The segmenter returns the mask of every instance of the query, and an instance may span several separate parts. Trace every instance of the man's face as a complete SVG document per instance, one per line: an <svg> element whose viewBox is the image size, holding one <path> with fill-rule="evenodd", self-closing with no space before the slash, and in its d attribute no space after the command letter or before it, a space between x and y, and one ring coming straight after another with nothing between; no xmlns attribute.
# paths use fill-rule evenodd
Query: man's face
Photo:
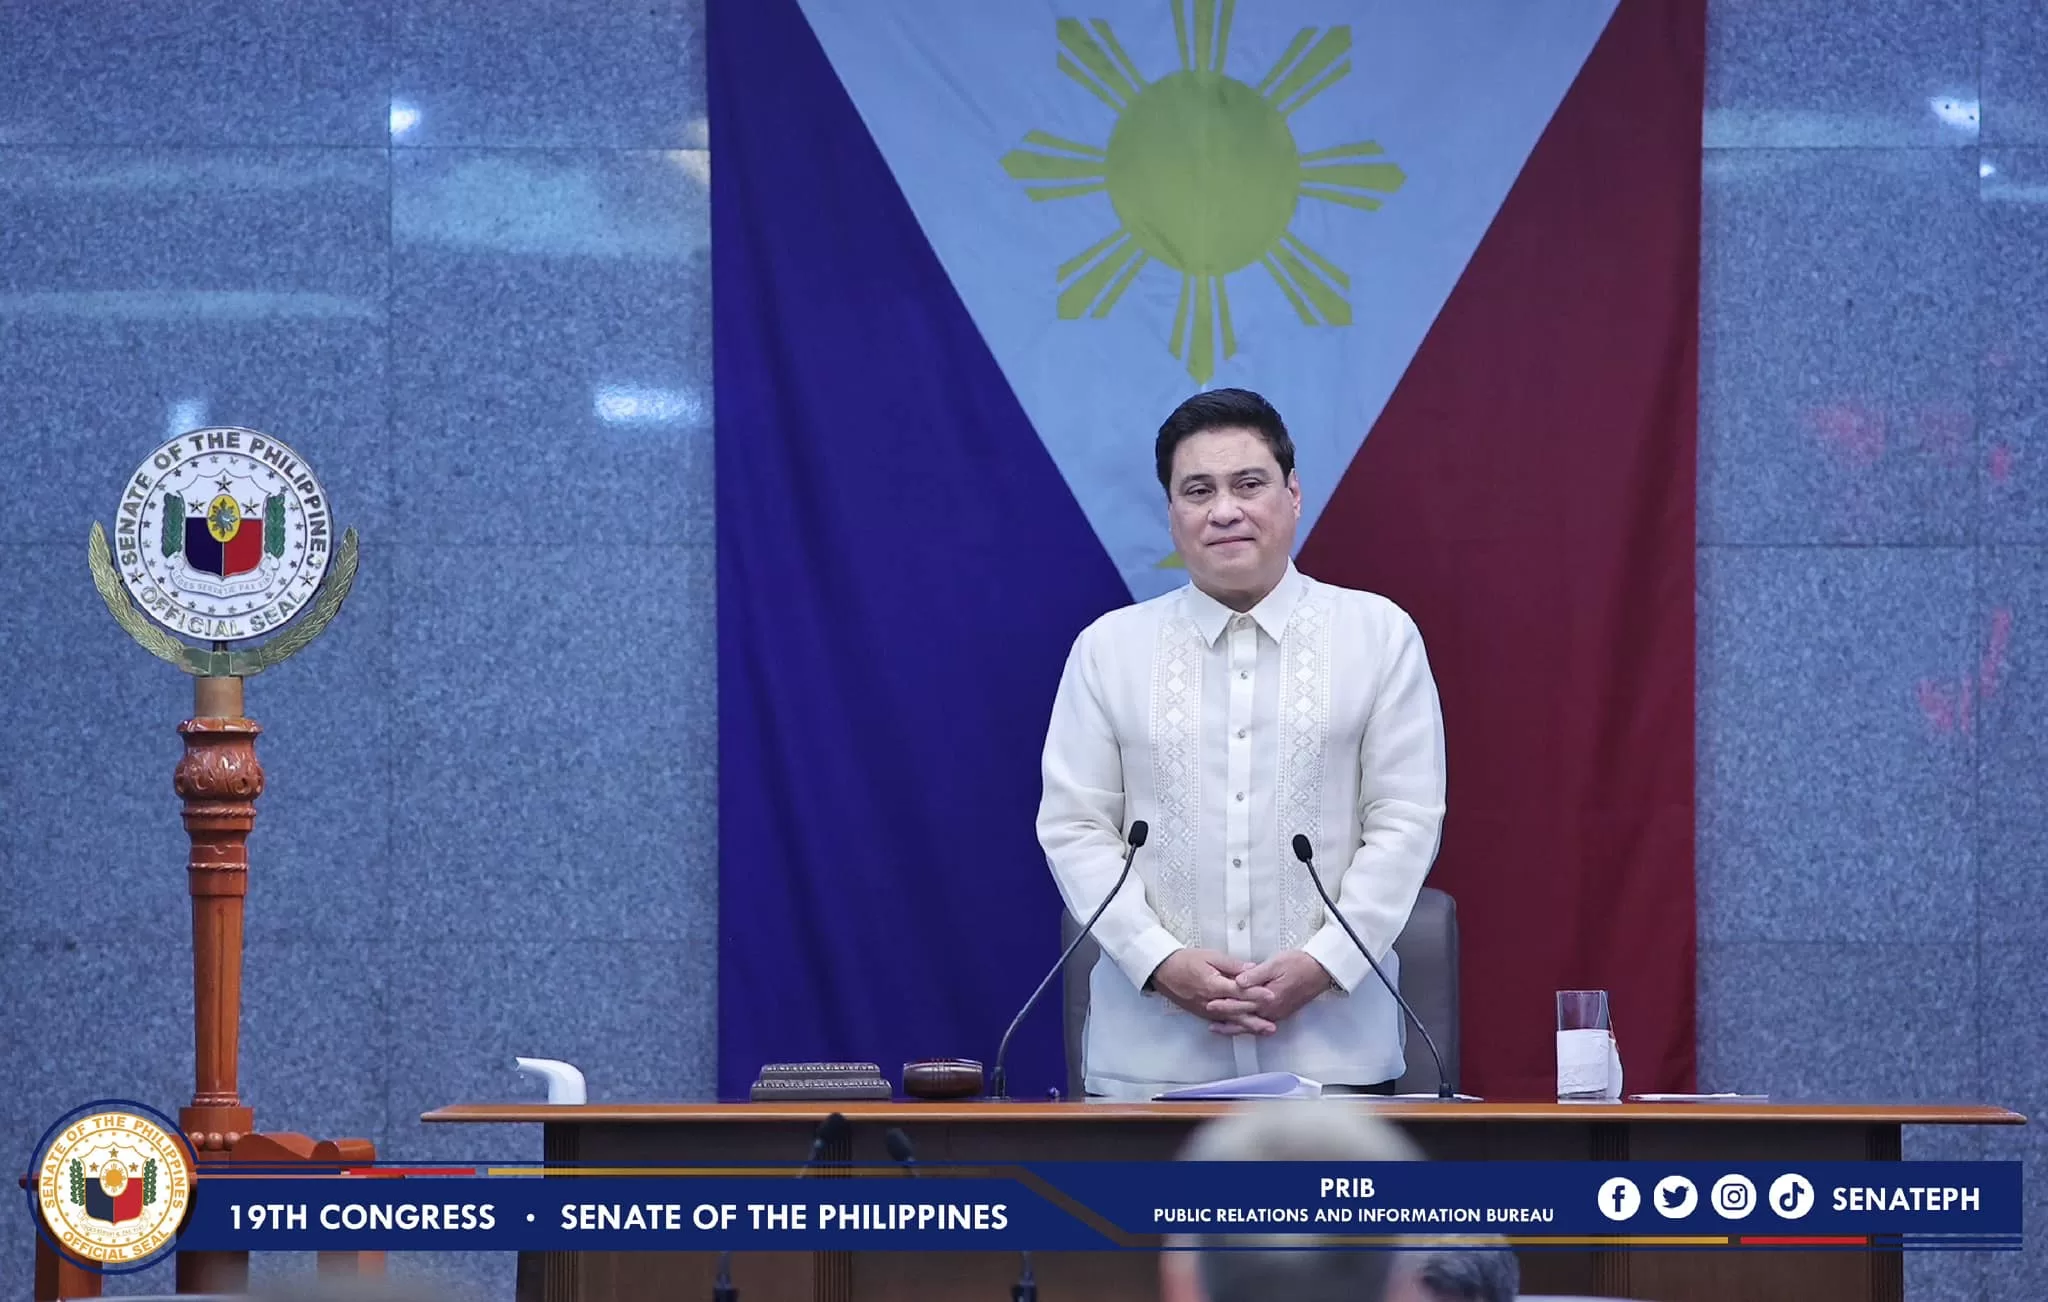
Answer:
<svg viewBox="0 0 2048 1302"><path fill-rule="evenodd" d="M1297 479L1284 476L1269 446L1254 429L1225 427L1186 438L1174 452L1169 485L1170 534L1195 584L1218 599L1240 596L1258 599L1279 582L1291 555L1302 502Z"/></svg>

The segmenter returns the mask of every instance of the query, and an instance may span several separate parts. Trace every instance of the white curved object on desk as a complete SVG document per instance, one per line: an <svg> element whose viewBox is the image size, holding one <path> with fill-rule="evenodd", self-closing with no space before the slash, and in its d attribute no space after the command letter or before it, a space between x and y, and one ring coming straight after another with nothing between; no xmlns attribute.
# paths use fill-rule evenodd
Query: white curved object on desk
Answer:
<svg viewBox="0 0 2048 1302"><path fill-rule="evenodd" d="M578 1105L587 1103L586 1081L582 1073L575 1066L559 1060L519 1057L515 1057L515 1066L521 1073L546 1079L548 1090L548 1103Z"/></svg>

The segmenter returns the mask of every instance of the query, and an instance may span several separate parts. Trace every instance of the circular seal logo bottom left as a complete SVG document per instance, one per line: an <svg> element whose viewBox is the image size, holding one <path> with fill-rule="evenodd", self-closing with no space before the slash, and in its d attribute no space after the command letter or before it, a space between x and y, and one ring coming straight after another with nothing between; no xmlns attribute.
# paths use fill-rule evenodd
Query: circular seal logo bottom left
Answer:
<svg viewBox="0 0 2048 1302"><path fill-rule="evenodd" d="M185 1139L169 1119L144 1105L109 1099L81 1107L51 1129L37 1146L30 1197L43 1227L65 1254L97 1273L120 1273L145 1268L172 1248L192 1204L194 1161Z"/></svg>

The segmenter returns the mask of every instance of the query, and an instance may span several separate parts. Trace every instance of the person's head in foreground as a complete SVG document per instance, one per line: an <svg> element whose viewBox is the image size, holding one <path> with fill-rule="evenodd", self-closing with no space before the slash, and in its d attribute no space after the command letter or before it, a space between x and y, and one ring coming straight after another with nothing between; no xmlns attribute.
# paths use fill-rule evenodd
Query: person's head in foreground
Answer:
<svg viewBox="0 0 2048 1302"><path fill-rule="evenodd" d="M1398 1257L1394 1252L1320 1247L1315 1235L1281 1236L1229 1236L1229 1250L1201 1251L1206 1238L1176 1239L1175 1244L1191 1250L1169 1250L1161 1256L1161 1298L1170 1302L1383 1302ZM1422 1160L1420 1149L1393 1125L1356 1103L1319 1100L1260 1103L1201 1126L1180 1155L1180 1160L1202 1162L1229 1161L1366 1162Z"/></svg>
<svg viewBox="0 0 2048 1302"><path fill-rule="evenodd" d="M1393 1284L1387 1302L1515 1302L1519 1294L1519 1263L1513 1251L1505 1250L1444 1249L1406 1252L1395 1264Z"/></svg>

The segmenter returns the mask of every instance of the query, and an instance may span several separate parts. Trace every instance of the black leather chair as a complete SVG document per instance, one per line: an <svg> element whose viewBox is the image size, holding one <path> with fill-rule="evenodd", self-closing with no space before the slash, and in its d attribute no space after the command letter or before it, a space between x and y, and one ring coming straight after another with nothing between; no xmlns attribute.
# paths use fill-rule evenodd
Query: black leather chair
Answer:
<svg viewBox="0 0 2048 1302"><path fill-rule="evenodd" d="M1459 937L1455 900L1439 889L1424 886L1394 947L1399 958L1400 990L1437 1043L1454 1091L1459 1081ZM1101 950L1092 937L1078 946L1063 970L1063 1009L1069 1098L1082 1097L1084 1032L1090 999L1089 976ZM1421 1037L1408 1028L1405 1071L1397 1086L1398 1092L1435 1094L1438 1084L1434 1064ZM1062 909L1061 948L1080 931L1081 922Z"/></svg>

